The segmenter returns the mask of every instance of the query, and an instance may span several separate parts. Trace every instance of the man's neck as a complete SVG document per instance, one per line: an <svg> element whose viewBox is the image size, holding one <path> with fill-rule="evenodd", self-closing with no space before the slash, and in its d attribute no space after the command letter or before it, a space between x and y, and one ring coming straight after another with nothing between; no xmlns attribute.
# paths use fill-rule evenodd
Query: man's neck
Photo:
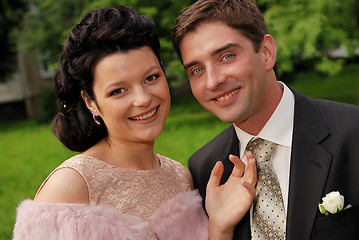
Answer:
<svg viewBox="0 0 359 240"><path fill-rule="evenodd" d="M266 99L260 109L260 110L255 113L249 118L239 123L234 123L237 127L250 134L256 136L261 131L268 121L276 109L279 104L283 94L283 87L276 80L275 84L272 89L266 97Z"/></svg>

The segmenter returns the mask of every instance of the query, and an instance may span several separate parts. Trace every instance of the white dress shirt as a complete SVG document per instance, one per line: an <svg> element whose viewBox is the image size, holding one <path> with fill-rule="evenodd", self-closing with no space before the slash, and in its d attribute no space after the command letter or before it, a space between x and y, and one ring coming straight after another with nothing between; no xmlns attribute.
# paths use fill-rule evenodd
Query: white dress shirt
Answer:
<svg viewBox="0 0 359 240"><path fill-rule="evenodd" d="M247 165L247 160L245 156L245 150L246 146L252 137L258 137L278 144L273 153L270 160L277 175L280 185L285 209L287 214L289 183L290 164L292 140L294 117L294 105L295 101L293 93L290 90L284 83L278 82L282 87L284 91L280 102L276 109L268 121L258 135L254 136L242 130L233 124L239 141L240 151L239 153L242 161Z"/></svg>

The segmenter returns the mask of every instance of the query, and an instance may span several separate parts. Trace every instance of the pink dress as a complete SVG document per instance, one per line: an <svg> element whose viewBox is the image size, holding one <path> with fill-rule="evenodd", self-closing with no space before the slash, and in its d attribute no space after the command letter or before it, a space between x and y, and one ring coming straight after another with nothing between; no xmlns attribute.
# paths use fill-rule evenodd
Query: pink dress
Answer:
<svg viewBox="0 0 359 240"><path fill-rule="evenodd" d="M148 222L150 218L160 206L180 193L191 191L189 174L186 168L179 163L165 156L158 155L160 162L160 168L152 170L131 170L119 168L87 155L79 154L65 161L50 174L40 188L41 189L51 175L56 171L63 168L71 168L75 170L82 176L88 187L90 201L90 205L98 205L109 208L116 209L119 213L131 216L144 222ZM156 235L149 226L148 229L148 237L151 239L157 239Z"/></svg>

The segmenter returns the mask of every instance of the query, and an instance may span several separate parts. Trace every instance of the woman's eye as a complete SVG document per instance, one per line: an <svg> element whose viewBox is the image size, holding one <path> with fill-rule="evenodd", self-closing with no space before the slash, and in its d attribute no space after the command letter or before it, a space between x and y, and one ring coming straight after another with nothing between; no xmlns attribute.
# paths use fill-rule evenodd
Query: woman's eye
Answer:
<svg viewBox="0 0 359 240"><path fill-rule="evenodd" d="M157 74L153 74L155 75L152 75L146 78L146 82L150 82L155 80L160 76Z"/></svg>
<svg viewBox="0 0 359 240"><path fill-rule="evenodd" d="M124 89L122 88L118 88L120 89L117 89L111 92L110 94L111 96L123 93L124 91Z"/></svg>

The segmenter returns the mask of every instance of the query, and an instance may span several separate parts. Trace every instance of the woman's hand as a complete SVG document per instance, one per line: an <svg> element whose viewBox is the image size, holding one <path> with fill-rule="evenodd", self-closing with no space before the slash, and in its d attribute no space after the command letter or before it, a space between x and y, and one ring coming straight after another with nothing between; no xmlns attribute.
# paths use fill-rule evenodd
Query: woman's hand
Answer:
<svg viewBox="0 0 359 240"><path fill-rule="evenodd" d="M231 155L229 156L229 160L234 163L234 167L232 173L225 184L219 186L224 168L222 162L217 162L213 169L207 185L207 192L205 202L207 212L209 216L209 233L210 239L232 239L233 235L233 231L235 227L251 207L253 199L255 195L255 187L257 180L257 172L255 160L250 152L247 152L246 156L248 160L248 168L244 174L245 165L237 156Z"/></svg>

